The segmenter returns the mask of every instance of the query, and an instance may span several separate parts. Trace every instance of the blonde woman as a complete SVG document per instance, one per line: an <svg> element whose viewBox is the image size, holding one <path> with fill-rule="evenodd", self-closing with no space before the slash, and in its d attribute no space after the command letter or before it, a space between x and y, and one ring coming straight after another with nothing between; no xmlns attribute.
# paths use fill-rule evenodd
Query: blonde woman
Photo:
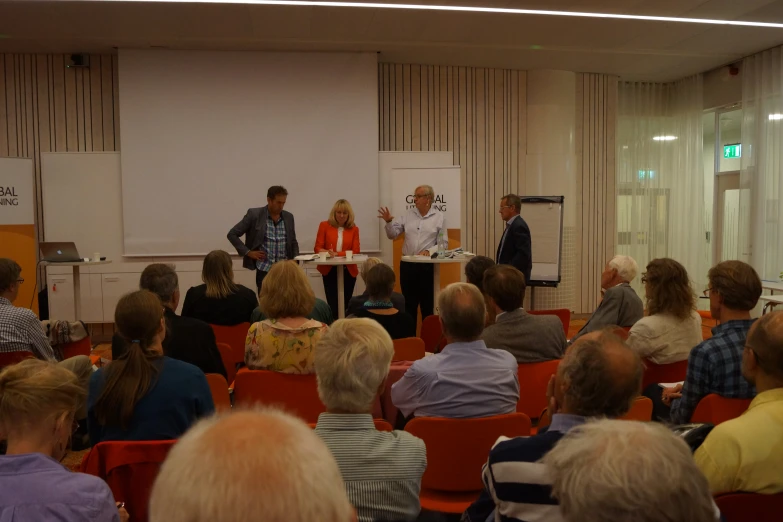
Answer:
<svg viewBox="0 0 783 522"><path fill-rule="evenodd" d="M355 224L354 220L355 216L350 203L344 199L339 199L333 206L328 219L320 223L316 239L314 250L317 253L325 251L332 257L345 256L345 251L350 250L356 255L360 252L359 228ZM325 293L329 305L332 310L333 317L338 318L338 305L337 268L330 266L319 266L318 271L322 274ZM344 278L344 294L347 302L352 297L358 273L357 264L346 265L347 272Z"/></svg>
<svg viewBox="0 0 783 522"><path fill-rule="evenodd" d="M328 328L325 324L307 317L313 308L315 301L315 296L305 275L294 260L274 264L265 278L259 297L259 310L268 318L251 325L246 338L245 349L245 362L250 369L259 369L298 374L309 374L314 372L313 359L315 346Z"/></svg>
<svg viewBox="0 0 783 522"><path fill-rule="evenodd" d="M80 473L73 473L59 463L67 453L71 435L76 427L75 413L85 403L86 393L72 372L53 362L34 359L27 359L0 372L0 431L7 440L7 453L0 457L0 520L55 520L112 522L129 519L125 508L118 509L110 489L100 478Z"/></svg>
<svg viewBox="0 0 783 522"><path fill-rule="evenodd" d="M244 286L235 283L231 256L223 250L214 250L206 256L203 263L202 276L204 284L188 289L183 306L182 316L195 318L210 324L230 326L249 322L257 301L255 292Z"/></svg>

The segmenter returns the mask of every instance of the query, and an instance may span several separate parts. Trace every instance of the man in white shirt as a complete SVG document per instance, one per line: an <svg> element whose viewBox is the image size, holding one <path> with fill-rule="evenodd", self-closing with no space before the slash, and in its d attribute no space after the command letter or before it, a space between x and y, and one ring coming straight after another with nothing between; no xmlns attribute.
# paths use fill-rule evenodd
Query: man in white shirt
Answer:
<svg viewBox="0 0 783 522"><path fill-rule="evenodd" d="M438 234L442 231L445 237L447 233L444 214L432 208L435 193L430 185L421 185L415 189L414 196L415 208L407 211L396 220L387 207L379 208L379 217L386 222L385 229L387 237L393 240L404 232L405 236L402 252L403 256L412 256L417 255L430 256L437 251ZM434 306L433 283L434 272L432 264L401 262L400 267L400 283L406 306L406 310L415 320L420 305L422 320L433 313Z"/></svg>

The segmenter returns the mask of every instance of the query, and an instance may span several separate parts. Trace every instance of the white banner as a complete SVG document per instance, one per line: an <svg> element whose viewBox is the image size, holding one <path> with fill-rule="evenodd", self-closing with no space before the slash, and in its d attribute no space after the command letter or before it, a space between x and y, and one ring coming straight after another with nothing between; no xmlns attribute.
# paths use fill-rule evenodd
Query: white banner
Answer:
<svg viewBox="0 0 783 522"><path fill-rule="evenodd" d="M461 229L461 170L459 166L450 167L420 168L400 168L392 170L392 196L389 208L393 216L400 216L410 209L415 207L413 199L414 192L417 186L424 185L431 185L435 194L433 204L433 208L445 214L446 224L449 229Z"/></svg>
<svg viewBox="0 0 783 522"><path fill-rule="evenodd" d="M0 225L29 225L34 224L34 203L35 197L33 189L32 168L32 160L22 158L0 158Z"/></svg>

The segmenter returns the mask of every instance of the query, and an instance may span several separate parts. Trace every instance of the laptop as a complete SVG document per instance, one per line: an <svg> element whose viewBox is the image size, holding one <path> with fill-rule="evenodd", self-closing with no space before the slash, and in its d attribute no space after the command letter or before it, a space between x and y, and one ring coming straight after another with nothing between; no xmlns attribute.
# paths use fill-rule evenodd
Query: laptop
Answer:
<svg viewBox="0 0 783 522"><path fill-rule="evenodd" d="M73 262L84 261L79 255L74 242L42 242L38 244L42 255L42 260L50 263L65 262Z"/></svg>

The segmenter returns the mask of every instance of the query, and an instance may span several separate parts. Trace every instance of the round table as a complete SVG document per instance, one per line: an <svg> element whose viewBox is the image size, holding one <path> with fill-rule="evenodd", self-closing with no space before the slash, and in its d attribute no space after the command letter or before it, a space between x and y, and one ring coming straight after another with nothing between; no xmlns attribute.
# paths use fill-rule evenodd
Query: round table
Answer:
<svg viewBox="0 0 783 522"><path fill-rule="evenodd" d="M344 275L344 265L362 265L368 258L368 256L359 254L353 256L351 260L348 260L344 257L338 257L328 258L322 262L321 258L304 262L307 264L333 266L337 267L338 308L338 320L345 317Z"/></svg>
<svg viewBox="0 0 783 522"><path fill-rule="evenodd" d="M439 312L438 311L437 303L439 294L441 290L440 271L440 264L463 263L467 263L473 256L468 256L462 255L449 258L432 258L429 256L413 255L415 256L404 256L401 258L401 262L429 264L433 265L433 285L434 301L433 301L435 313ZM462 277L462 270L461 272L461 279Z"/></svg>

